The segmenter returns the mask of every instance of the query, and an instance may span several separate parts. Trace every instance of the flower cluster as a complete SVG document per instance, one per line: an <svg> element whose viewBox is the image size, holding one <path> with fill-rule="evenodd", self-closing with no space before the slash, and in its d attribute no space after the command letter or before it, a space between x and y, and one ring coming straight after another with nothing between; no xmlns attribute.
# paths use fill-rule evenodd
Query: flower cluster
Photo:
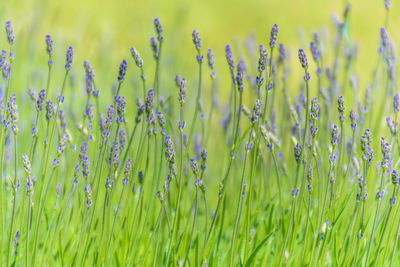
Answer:
<svg viewBox="0 0 400 267"><path fill-rule="evenodd" d="M117 96L115 96L114 99L116 105L117 113L116 120L117 124L124 123L125 121L125 110L126 102L124 97L119 95Z"/></svg>
<svg viewBox="0 0 400 267"><path fill-rule="evenodd" d="M304 80L307 81L310 79L310 74L308 72L308 62L305 51L303 49L299 49L298 52L298 56L300 63L302 67L305 71L305 73Z"/></svg>
<svg viewBox="0 0 400 267"><path fill-rule="evenodd" d="M193 43L197 52L196 58L199 64L201 64L203 59L203 55L201 53L202 44L201 43L201 39L199 35L199 33L197 29L194 29L192 33L192 37Z"/></svg>
<svg viewBox="0 0 400 267"><path fill-rule="evenodd" d="M392 166L391 147L391 146L382 136L381 141L381 147L382 157L381 166L384 172L385 171L390 170Z"/></svg>
<svg viewBox="0 0 400 267"><path fill-rule="evenodd" d="M13 45L15 40L14 32L11 21L6 21L5 25L7 37L8 43L11 45Z"/></svg>
<svg viewBox="0 0 400 267"><path fill-rule="evenodd" d="M258 99L257 98L253 107L252 113L250 119L250 120L253 124L257 122L261 115L262 103L262 101Z"/></svg>
<svg viewBox="0 0 400 267"><path fill-rule="evenodd" d="M372 136L371 130L367 128L361 137L361 148L363 153L362 155L362 159L370 165L373 159L374 155L373 149L371 148Z"/></svg>
<svg viewBox="0 0 400 267"><path fill-rule="evenodd" d="M333 125L331 131L331 143L333 150L335 149L338 142L339 136L339 131L337 126L335 125Z"/></svg>
<svg viewBox="0 0 400 267"><path fill-rule="evenodd" d="M294 147L294 153L295 159L298 165L299 163L300 165L302 158L302 147L301 143L297 143Z"/></svg>
<svg viewBox="0 0 400 267"><path fill-rule="evenodd" d="M124 177L122 181L124 185L128 184L129 180L130 172L131 174L132 164L132 159L130 158L128 158L125 164L124 171Z"/></svg>
<svg viewBox="0 0 400 267"><path fill-rule="evenodd" d="M125 79L127 68L127 61L124 59L123 59L119 67L118 75L117 80L118 78L118 82L122 83Z"/></svg>
<svg viewBox="0 0 400 267"><path fill-rule="evenodd" d="M136 67L142 68L143 66L143 60L138 51L133 46L130 50L132 56L134 60L136 65L138 66Z"/></svg>
<svg viewBox="0 0 400 267"><path fill-rule="evenodd" d="M235 67L235 66L232 50L231 46L228 43L225 47L225 56L228 63L229 69L230 67L231 72L233 72L233 71Z"/></svg>
<svg viewBox="0 0 400 267"><path fill-rule="evenodd" d="M340 123L344 123L343 122L345 118L345 114L344 116L345 109L344 100L343 96L339 96L338 101L337 100L338 104L339 119Z"/></svg>
<svg viewBox="0 0 400 267"><path fill-rule="evenodd" d="M276 46L277 37L278 37L279 28L277 24L274 24L272 27L270 35L270 39L269 46L272 48Z"/></svg>
<svg viewBox="0 0 400 267"><path fill-rule="evenodd" d="M51 36L52 35L47 34L45 37L46 47L46 51L49 57L49 58L48 62L49 66L53 65L53 62L54 63L52 59L53 51L53 40Z"/></svg>
<svg viewBox="0 0 400 267"><path fill-rule="evenodd" d="M90 165L89 158L87 154L88 150L88 144L87 142L83 142L80 148L80 152L79 157L82 167L82 174L86 179L90 174Z"/></svg>
<svg viewBox="0 0 400 267"><path fill-rule="evenodd" d="M175 80L177 85L179 88L179 93L178 100L181 107L184 105L187 92L187 80L184 78L178 75L177 74Z"/></svg>
<svg viewBox="0 0 400 267"><path fill-rule="evenodd" d="M351 127L353 131L356 129L357 125L357 113L353 110L351 110L349 115L351 124Z"/></svg>
<svg viewBox="0 0 400 267"><path fill-rule="evenodd" d="M207 53L208 65L211 70L211 74L210 75L212 79L215 79L216 75L214 68L215 62L215 56L213 50L210 48Z"/></svg>
<svg viewBox="0 0 400 267"><path fill-rule="evenodd" d="M71 46L69 46L66 52L66 61L65 68L68 72L72 67L72 63L74 54L73 47Z"/></svg>
<svg viewBox="0 0 400 267"><path fill-rule="evenodd" d="M310 131L313 138L314 138L317 136L318 132L318 121L320 113L320 104L317 98L313 98L311 101L311 105L310 114L311 120Z"/></svg>
<svg viewBox="0 0 400 267"><path fill-rule="evenodd" d="M7 104L6 114L6 118L4 121L4 125L6 128L10 127L12 132L13 132L15 136L18 133L19 129L17 124L19 119L18 112L18 107L16 103L16 96L15 94L11 94L13 95L8 99Z"/></svg>
<svg viewBox="0 0 400 267"><path fill-rule="evenodd" d="M95 78L94 70L91 65L89 61L85 60L83 64L85 71L85 82L87 95L89 96L92 94L94 94L94 76Z"/></svg>

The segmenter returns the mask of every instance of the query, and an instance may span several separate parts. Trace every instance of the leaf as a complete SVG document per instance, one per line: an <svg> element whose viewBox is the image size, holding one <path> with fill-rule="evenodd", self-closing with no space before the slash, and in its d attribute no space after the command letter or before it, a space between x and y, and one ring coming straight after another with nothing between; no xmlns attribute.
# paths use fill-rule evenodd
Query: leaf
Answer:
<svg viewBox="0 0 400 267"><path fill-rule="evenodd" d="M244 266L246 267L251 265L254 260L257 253L268 239L270 238L275 231L276 230L273 230L261 241L260 242L253 251L250 255Z"/></svg>

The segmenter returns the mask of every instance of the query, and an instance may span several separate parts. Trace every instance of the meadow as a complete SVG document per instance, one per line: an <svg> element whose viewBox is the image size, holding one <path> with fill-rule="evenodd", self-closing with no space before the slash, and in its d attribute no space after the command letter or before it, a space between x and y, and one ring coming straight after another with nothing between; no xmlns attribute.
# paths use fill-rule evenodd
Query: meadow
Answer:
<svg viewBox="0 0 400 267"><path fill-rule="evenodd" d="M281 7L275 1L251 2L247 8L238 2L235 11L250 19L230 25L236 19L234 11L227 11L224 17L217 19L218 13L199 3L186 5L177 0L170 7L165 3L158 7L161 15L152 17L148 3L126 4L124 12L111 4L95 7L88 1L79 7L58 1L27 15L13 3L0 9L0 17L6 17L0 35L0 163L0 234L1 266L393 266L399 265L400 206L397 200L400 182L400 137L398 133L400 98L397 87L396 26L400 21L396 15L397 7L388 0L382 1L376 6L359 2L310 5L303 13L283 10L294 2L284 0ZM276 10L275 22L262 22L265 6ZM363 11L367 13L376 7L372 19L358 20ZM303 21L298 35L293 34L293 21ZM330 26L318 23L331 12L334 8L337 15L323 20ZM217 11L223 9L223 3L214 3ZM36 2L25 0L27 8ZM136 25L132 30L120 24ZM72 29L71 23L82 27Z"/></svg>

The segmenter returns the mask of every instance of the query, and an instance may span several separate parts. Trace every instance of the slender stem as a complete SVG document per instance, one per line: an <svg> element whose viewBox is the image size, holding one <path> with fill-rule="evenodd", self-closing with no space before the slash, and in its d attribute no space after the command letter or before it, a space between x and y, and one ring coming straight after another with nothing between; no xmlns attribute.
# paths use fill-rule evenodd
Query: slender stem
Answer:
<svg viewBox="0 0 400 267"><path fill-rule="evenodd" d="M192 123L190 131L188 138L188 147L190 150L190 145L194 132L198 115L198 113L200 113L202 112L201 103L201 95L202 75L202 61L198 62L199 68L199 72L198 76L199 78L197 91L196 104L195 111L193 116ZM203 135L201 140L203 144L204 143L204 139L203 141L204 136ZM204 120L202 120L202 125L204 124Z"/></svg>
<svg viewBox="0 0 400 267"><path fill-rule="evenodd" d="M11 218L10 228L8 240L8 244L6 266L10 266L9 264L9 260L11 244L13 230L15 215L16 207L17 187L17 142L16 135L14 135L14 180L12 185L13 195L12 211Z"/></svg>
<svg viewBox="0 0 400 267"><path fill-rule="evenodd" d="M243 186L244 188L244 178L246 169L246 165L249 151L247 148L246 151L243 166L242 174L241 178L239 194L237 203L236 208L235 222L232 239L230 249L230 266L235 266L233 265L234 261L234 254L235 244L237 233L239 223L241 215L242 208L242 204L244 197ZM250 129L249 138L247 144L250 144L252 135L252 132L254 128L254 123L251 130Z"/></svg>
<svg viewBox="0 0 400 267"><path fill-rule="evenodd" d="M30 266L29 261L29 245L30 229L30 225L31 215L32 207L31 209L32 204L32 200L31 193L29 193L28 212L26 228L26 246L25 261L26 267Z"/></svg>
<svg viewBox="0 0 400 267"><path fill-rule="evenodd" d="M385 223L383 227L383 229L380 234L380 238L379 242L375 255L373 262L373 266L376 266L377 264L377 258L380 253L379 253L381 245L382 245L382 241L384 238L388 223L391 217L392 212L393 208L393 203L390 203L390 205L387 217L386 218ZM392 195L392 199L396 199L395 198L397 194L397 186L395 185Z"/></svg>
<svg viewBox="0 0 400 267"><path fill-rule="evenodd" d="M311 204L311 192L309 192L308 201L308 209L307 213L306 224L304 233L303 242L303 254L302 252L303 257L303 264L307 264L304 261L306 259L306 255L307 239L307 235L309 223L310 218Z"/></svg>
<svg viewBox="0 0 400 267"><path fill-rule="evenodd" d="M184 266L186 262L190 262L188 256L189 258L189 253L194 232L195 232L195 224L197 219L198 207L198 188L196 185L195 201L194 210L193 221L192 226L190 231L189 236L186 253L184 260Z"/></svg>
<svg viewBox="0 0 400 267"><path fill-rule="evenodd" d="M48 141L48 145L46 141L45 140L44 148L46 156L45 157L44 166L44 170L41 176L43 180L43 184L45 184L47 169L48 162L50 157L50 150L54 132L59 110L60 110L61 99L63 98L63 93L65 88L66 82L69 72L69 70L66 70L63 81L60 94L57 98L57 104L55 114L54 116L50 134ZM39 212L36 223L36 230L35 232L33 254L32 256L34 261L36 258L36 251L38 239L39 229L41 224L39 223L44 204L42 202L42 196L40 192L39 201ZM51 68L49 65L49 79L50 81ZM47 183L47 188L49 187L49 183ZM49 127L49 123L48 121L48 125Z"/></svg>
<svg viewBox="0 0 400 267"><path fill-rule="evenodd" d="M365 267L368 266L368 263L371 246L374 238L375 229L381 205L381 197L378 197L378 203L375 212L373 223L371 231L370 240L368 246L365 263L364 264ZM380 187L380 189L381 191L383 187L384 171L382 171Z"/></svg>

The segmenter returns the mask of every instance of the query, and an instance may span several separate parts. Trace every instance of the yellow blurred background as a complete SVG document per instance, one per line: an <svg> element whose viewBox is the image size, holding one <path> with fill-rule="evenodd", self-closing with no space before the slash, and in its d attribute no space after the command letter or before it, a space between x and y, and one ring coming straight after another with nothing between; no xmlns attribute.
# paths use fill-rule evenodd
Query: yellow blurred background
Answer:
<svg viewBox="0 0 400 267"><path fill-rule="evenodd" d="M224 47L226 43L233 43L236 50L245 48L246 38L253 34L256 38L256 45L261 42L268 43L270 29L273 23L279 23L280 29L278 41L287 45L292 53L292 62L297 62L296 52L298 48L302 47L309 51L308 46L313 31L324 29L330 30L332 40L334 36L334 27L332 21L334 14L341 17L346 2L329 0L281 0L277 1L267 0L225 0L221 1L211 0L190 1L186 0L143 1L113 0L106 1L100 0L15 0L0 2L0 21L12 20L16 34L17 57L30 57L28 64L44 64L45 49L44 37L48 32L54 36L57 57L62 61L67 45L73 44L76 54L76 63L80 66L83 59L90 59L98 73L115 76L121 58L130 58L129 48L134 45L141 53L146 63L152 60L149 39L154 33L152 19L157 16L161 19L165 33L165 53L164 64L176 65L176 70L187 76L195 75L197 68L187 68L195 65L194 50L191 39L191 31L196 27L200 32L204 48L213 47L217 56L217 68L227 75L224 56ZM374 1L357 0L351 1L352 7L350 24L351 38L360 44L359 56L355 69L361 73L361 78L368 78L375 63L380 27L384 24L385 17L384 0ZM400 24L400 5L394 2L390 12L389 35L397 41L400 33L396 30ZM0 48L6 48L5 34L0 32ZM109 80L110 76L103 75L97 79ZM362 79L362 86L370 82Z"/></svg>

